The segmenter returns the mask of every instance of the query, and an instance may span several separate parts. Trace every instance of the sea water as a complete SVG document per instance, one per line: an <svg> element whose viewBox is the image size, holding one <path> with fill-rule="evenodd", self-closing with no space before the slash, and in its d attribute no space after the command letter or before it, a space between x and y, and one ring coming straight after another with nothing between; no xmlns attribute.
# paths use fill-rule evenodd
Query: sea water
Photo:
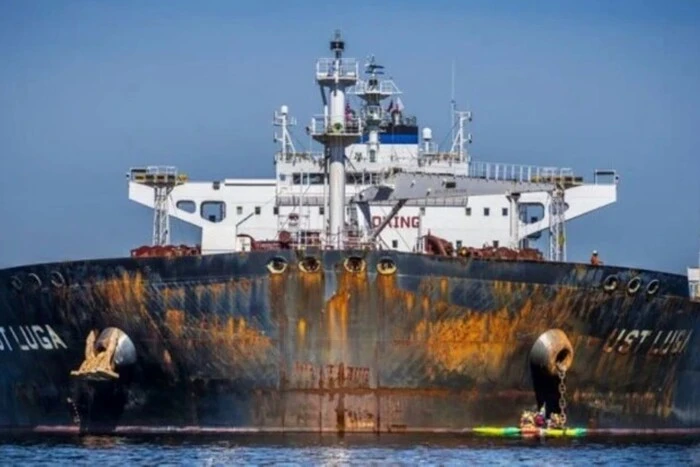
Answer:
<svg viewBox="0 0 700 467"><path fill-rule="evenodd" d="M256 436L207 438L192 437L40 437L6 438L0 439L0 463L7 465L95 465L102 467L112 465L331 465L504 465L560 466L577 465L638 465L659 466L700 464L700 438L660 439L656 438L544 439L457 437L380 436L339 437L331 436Z"/></svg>

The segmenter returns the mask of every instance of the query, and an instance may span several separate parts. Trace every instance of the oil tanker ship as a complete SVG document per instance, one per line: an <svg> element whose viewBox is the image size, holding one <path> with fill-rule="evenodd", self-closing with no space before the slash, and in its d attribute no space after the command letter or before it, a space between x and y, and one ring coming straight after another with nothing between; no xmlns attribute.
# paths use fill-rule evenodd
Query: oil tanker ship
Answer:
<svg viewBox="0 0 700 467"><path fill-rule="evenodd" d="M433 141L431 132L406 113L399 88L372 56L364 65L344 56L345 42L338 32L330 41L331 57L317 60L314 74L321 91L323 110L306 128L310 150L298 150L291 132L296 122L285 105L275 112L275 178L194 182L173 167L137 167L128 172L129 199L154 209L153 244L135 249L127 257L29 265L0 270L0 426L4 431L109 432L425 432L464 431L481 425L513 425L524 408L541 408L570 427L696 430L700 425L698 329L699 304L691 294L687 276L601 264L566 261L565 222L615 202L618 182L615 170L597 170L589 181L570 170L473 161L466 148L471 139L465 128L472 114L454 109L453 145L442 151ZM201 228L201 243L193 247L170 244L171 216ZM547 258L531 245L544 232L550 237Z"/></svg>

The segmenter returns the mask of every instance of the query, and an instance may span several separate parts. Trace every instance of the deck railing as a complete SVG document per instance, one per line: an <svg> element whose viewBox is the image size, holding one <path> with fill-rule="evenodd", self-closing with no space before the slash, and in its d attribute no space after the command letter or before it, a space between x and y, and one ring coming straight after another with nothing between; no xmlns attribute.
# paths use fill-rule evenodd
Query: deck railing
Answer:
<svg viewBox="0 0 700 467"><path fill-rule="evenodd" d="M542 167L525 165L472 161L469 165L469 176L471 177L489 180L523 182L529 183L565 181L574 182L581 177L575 177L572 168L546 167Z"/></svg>

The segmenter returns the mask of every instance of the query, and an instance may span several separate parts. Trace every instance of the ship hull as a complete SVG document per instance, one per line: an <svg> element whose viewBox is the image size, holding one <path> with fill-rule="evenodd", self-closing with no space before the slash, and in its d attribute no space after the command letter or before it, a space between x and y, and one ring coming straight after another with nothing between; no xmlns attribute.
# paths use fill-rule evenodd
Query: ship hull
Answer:
<svg viewBox="0 0 700 467"><path fill-rule="evenodd" d="M574 356L565 378L564 406L569 425L593 428L694 429L700 427L698 324L699 305L688 299L685 277L665 273L563 263L476 260L391 252L296 252L284 251L167 258L132 258L37 265L0 270L0 428L15 431L64 429L97 432L157 428L302 432L377 432L456 431L485 426L517 425L521 411L546 402L548 411L558 411L561 398L558 376L544 374L533 365L531 350L540 336L551 330L561 330L570 341ZM87 368L95 346L86 340L108 328L118 328L133 344L136 360L118 365L112 356L107 363L113 375ZM613 291L603 286L611 275L619 281ZM647 285L658 280L657 293L647 293ZM633 294L628 289L635 277L641 285Z"/></svg>

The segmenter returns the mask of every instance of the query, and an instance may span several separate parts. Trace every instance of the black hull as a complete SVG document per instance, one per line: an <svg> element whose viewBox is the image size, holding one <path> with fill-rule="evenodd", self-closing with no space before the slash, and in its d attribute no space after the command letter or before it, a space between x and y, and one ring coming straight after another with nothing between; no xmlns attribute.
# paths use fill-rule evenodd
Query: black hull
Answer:
<svg viewBox="0 0 700 467"><path fill-rule="evenodd" d="M12 431L56 430L92 432L164 430L230 432L393 432L462 431L478 426L516 426L522 410L546 401L548 411L558 411L557 380L534 370L529 352L540 335L551 329L561 329L573 345L574 359L566 375L566 411L570 425L601 429L700 429L698 315L700 304L688 300L686 277L664 273L562 263L469 260L390 252L320 252L321 271L303 272L305 260L291 250L176 258L131 258L37 265L0 270L0 428ZM117 378L99 382L70 374L86 359L85 340L92 330L121 329L135 345L137 362L116 367ZM388 257L397 269L379 275L375 265ZM348 270L344 261L348 256L362 256L361 267ZM284 272L269 266L274 256L286 259ZM602 287L609 275L619 279L614 291ZM639 289L631 294L627 287L635 276L641 280ZM646 292L658 280L658 292Z"/></svg>

